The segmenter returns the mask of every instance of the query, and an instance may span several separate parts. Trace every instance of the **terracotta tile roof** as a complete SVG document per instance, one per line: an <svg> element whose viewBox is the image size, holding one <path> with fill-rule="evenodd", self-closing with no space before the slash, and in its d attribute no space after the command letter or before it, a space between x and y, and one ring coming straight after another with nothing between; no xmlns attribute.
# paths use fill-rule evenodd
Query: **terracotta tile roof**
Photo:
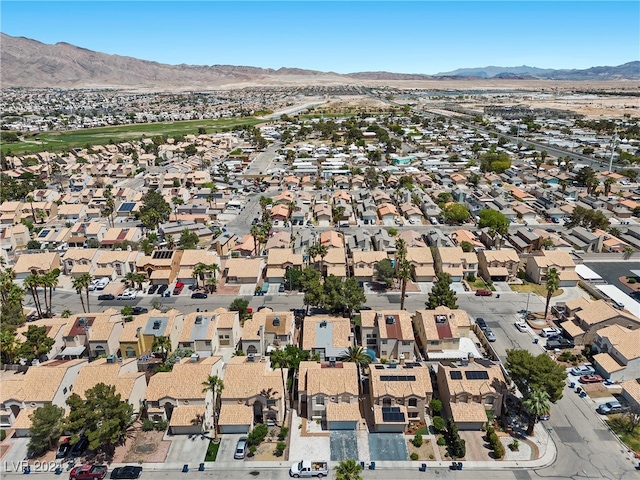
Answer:
<svg viewBox="0 0 640 480"><path fill-rule="evenodd" d="M454 367L444 364L438 364L438 370L442 369L445 378L449 388L449 393L453 395L461 393L465 393L475 396L497 391L493 385L497 380L502 386L505 382L505 378L499 365L493 363L488 367L483 366L478 362L470 362L468 366L462 366ZM487 371L489 379L468 379L465 374L464 371ZM462 379L452 379L450 373L455 370L462 373Z"/></svg>
<svg viewBox="0 0 640 480"><path fill-rule="evenodd" d="M272 266L283 267L283 269L286 265L295 266L302 266L303 262L303 258L302 254L295 254L292 249L284 248L272 248L268 250L267 266Z"/></svg>
<svg viewBox="0 0 640 480"><path fill-rule="evenodd" d="M19 399L25 402L52 402L59 388L61 383L69 368L86 363L87 359L76 359L78 360L62 361L55 360L43 363L37 366L30 367L23 377L22 387L19 392L10 392L19 395ZM3 380L2 391L5 387ZM15 384L10 387L15 388Z"/></svg>
<svg viewBox="0 0 640 480"><path fill-rule="evenodd" d="M32 425L32 421L30 417L35 411L37 409L31 408L24 408L20 410L18 415L11 426L12 429L30 429Z"/></svg>
<svg viewBox="0 0 640 480"><path fill-rule="evenodd" d="M329 367L327 368L318 362L301 362L299 373L299 377L308 396L320 394L328 396L338 396L346 394L357 397L359 392L358 385L358 375L355 363L343 362L338 362L336 367Z"/></svg>
<svg viewBox="0 0 640 480"><path fill-rule="evenodd" d="M620 364L617 360L608 353L601 353L593 356L594 363L598 364L604 371L610 374L616 372L623 370L626 368L625 366Z"/></svg>
<svg viewBox="0 0 640 480"><path fill-rule="evenodd" d="M383 407L379 405L373 405L374 423L379 425L382 424L398 424L400 423L405 424L409 422L408 418L407 409L404 405L395 405L395 407L399 408L399 412L404 414L404 421L400 422L395 422L385 421L383 417L382 410Z"/></svg>
<svg viewBox="0 0 640 480"><path fill-rule="evenodd" d="M640 357L640 329L632 330L622 326L614 324L597 331L597 335L602 338L607 338L612 345L623 357L629 361Z"/></svg>
<svg viewBox="0 0 640 480"><path fill-rule="evenodd" d="M327 421L359 421L361 418L359 403L356 401L352 403L340 402L341 403L329 402L326 407L326 417Z"/></svg>
<svg viewBox="0 0 640 480"><path fill-rule="evenodd" d="M206 411L206 405L180 405L173 409L169 426L173 427L186 426L194 426L203 424Z"/></svg>
<svg viewBox="0 0 640 480"><path fill-rule="evenodd" d="M279 370L272 370L269 362L261 362L256 358L254 362L248 361L248 357L232 357L229 361L226 366L224 382L225 387L221 394L222 400L237 399L245 400L259 395L262 390L271 388L273 392L277 392L275 398L282 398L283 392L281 374ZM288 371L285 369L285 379Z"/></svg>
<svg viewBox="0 0 640 480"><path fill-rule="evenodd" d="M203 359L196 363L192 363L188 358L183 360L180 364L176 364L171 372L160 372L151 377L147 388L146 399L154 402L166 397L173 399L184 400L204 400L206 396L202 383L205 382L213 370L216 362L222 361L222 357L216 356L212 356ZM226 377L225 379L225 389L226 387Z"/></svg>
<svg viewBox="0 0 640 480"><path fill-rule="evenodd" d="M405 369L398 366L395 368L386 368L382 369L370 368L370 379L371 391L374 398L379 398L386 395L395 398L406 398L410 396L416 396L422 398L430 395L433 391L430 378L429 369L425 367L415 367L411 369ZM388 376L409 377L405 380L397 380L389 381L380 379L384 376ZM411 379L415 376L415 380Z"/></svg>
<svg viewBox="0 0 640 480"><path fill-rule="evenodd" d="M640 405L640 378L638 379L634 379L623 382L621 384L623 391L639 405Z"/></svg>
<svg viewBox="0 0 640 480"><path fill-rule="evenodd" d="M253 421L253 407L245 404L223 403L220 409L220 415L218 421L218 425L251 425Z"/></svg>
<svg viewBox="0 0 640 480"><path fill-rule="evenodd" d="M454 422L480 422L484 423L487 421L487 417L484 405L477 403L451 403L449 404Z"/></svg>
<svg viewBox="0 0 640 480"><path fill-rule="evenodd" d="M330 315L315 315L305 317L303 321L303 342L302 349L308 351L317 346L316 341L316 327L323 321L332 324L333 344L333 348L347 348L352 345L349 337L351 330L350 319L346 318L329 316Z"/></svg>
<svg viewBox="0 0 640 480"><path fill-rule="evenodd" d="M520 259L516 251L512 249L503 249L499 250L483 250L479 252L478 256L482 256L486 259L487 263L494 262L502 263L513 262L519 263Z"/></svg>
<svg viewBox="0 0 640 480"><path fill-rule="evenodd" d="M421 324L426 336L426 340L442 340L445 338L460 338L459 327L470 328L470 321L466 311L459 309L452 310L445 306L440 306L433 310L417 310L414 317L415 324ZM444 329L439 329L438 326L444 324L450 328L445 332L450 335L445 335ZM446 320L442 323L436 323L436 317L444 317Z"/></svg>

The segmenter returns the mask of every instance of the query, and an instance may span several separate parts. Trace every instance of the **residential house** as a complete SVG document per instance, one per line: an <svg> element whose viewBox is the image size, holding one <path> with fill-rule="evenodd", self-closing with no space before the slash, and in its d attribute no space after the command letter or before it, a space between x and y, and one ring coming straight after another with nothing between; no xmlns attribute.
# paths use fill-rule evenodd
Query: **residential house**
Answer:
<svg viewBox="0 0 640 480"><path fill-rule="evenodd" d="M519 256L515 250L511 249L503 249L499 250L482 250L477 253L480 276L486 281L497 282L512 281L517 278L520 262Z"/></svg>
<svg viewBox="0 0 640 480"><path fill-rule="evenodd" d="M459 282L464 278L471 273L477 276L478 260L475 252L464 252L460 246L452 247L445 247L439 246L434 250L436 251L435 262L435 266L438 273L442 272L447 273L451 276L452 281Z"/></svg>
<svg viewBox="0 0 640 480"><path fill-rule="evenodd" d="M286 272L289 268L302 271L304 263L302 254L293 253L293 250L288 248L274 248L268 251L266 280L270 283L276 283L285 284Z"/></svg>
<svg viewBox="0 0 640 480"><path fill-rule="evenodd" d="M217 340L218 348L227 350L235 351L240 341L242 329L241 328L239 313L236 311L230 311L224 308L218 308L213 311L213 313L216 317L218 339Z"/></svg>
<svg viewBox="0 0 640 480"><path fill-rule="evenodd" d="M277 232L274 232L269 238L264 249L268 252L272 249L288 249L291 244L291 233L288 231L281 231Z"/></svg>
<svg viewBox="0 0 640 480"><path fill-rule="evenodd" d="M86 350L90 348L90 341L95 334L93 350L88 353L89 358L93 358L106 354L113 354L117 353L119 335L123 330L124 322L119 311L110 307L105 312L76 314L69 317L63 331L64 349L57 355L61 358L78 358L86 355Z"/></svg>
<svg viewBox="0 0 640 480"><path fill-rule="evenodd" d="M378 357L403 361L413 359L414 355L415 340L412 325L410 314L403 310L391 310L385 311L363 310L361 314L361 336L363 346L376 352ZM375 344L371 340L378 340Z"/></svg>
<svg viewBox="0 0 640 480"><path fill-rule="evenodd" d="M326 276L333 275L342 278L346 278L347 273L346 270L346 253L344 248L329 248L327 253L324 259L315 259L319 260L323 266L323 274Z"/></svg>
<svg viewBox="0 0 640 480"><path fill-rule="evenodd" d="M433 257L430 248L425 246L426 247L408 247L406 257L407 261L411 264L412 274L413 280L417 282L430 282L434 280L435 274Z"/></svg>
<svg viewBox="0 0 640 480"><path fill-rule="evenodd" d="M635 378L637 379L628 380L621 383L622 391L622 396L632 409L636 410L636 409L640 408L640 378Z"/></svg>
<svg viewBox="0 0 640 480"><path fill-rule="evenodd" d="M528 278L535 283L542 284L546 282L548 270L552 268L556 269L559 275L559 287L565 287L576 286L579 279L579 277L575 271L575 264L568 252L560 250L542 250L528 257L526 265L526 274Z"/></svg>
<svg viewBox="0 0 640 480"><path fill-rule="evenodd" d="M77 277L83 274L87 273L93 276L94 272L97 267L97 261L100 256L100 250L92 248L69 248L66 252L63 259L63 274L70 276Z"/></svg>
<svg viewBox="0 0 640 480"><path fill-rule="evenodd" d="M145 255L140 251L128 250L99 251L99 256L94 261L95 266L94 275L98 277L107 277L112 278L125 276L129 273L136 273L136 263L139 257ZM67 255L65 255L64 263L66 263Z"/></svg>
<svg viewBox="0 0 640 480"><path fill-rule="evenodd" d="M308 421L320 421L326 424L328 430L356 430L361 419L359 400L359 377L357 367L355 363L337 361L319 362L306 361L300 363L298 378L298 389L297 394L299 415L307 418Z"/></svg>
<svg viewBox="0 0 640 480"><path fill-rule="evenodd" d="M597 330L591 347L598 352L593 358L593 363L596 370L602 377L617 382L640 378L640 336L640 329L633 330L618 324L614 324Z"/></svg>
<svg viewBox="0 0 640 480"><path fill-rule="evenodd" d="M302 328L302 349L309 352L313 355L318 354L321 360L341 357L348 348L354 344L349 318L345 318L326 315L312 315L304 317Z"/></svg>
<svg viewBox="0 0 640 480"><path fill-rule="evenodd" d="M115 248L123 244L124 242L135 243L139 242L142 238L142 233L140 228L127 228L115 227L107 230L104 235L101 242L101 247L106 248Z"/></svg>
<svg viewBox="0 0 640 480"><path fill-rule="evenodd" d="M26 247L31 238L30 232L27 226L23 224L17 224L15 225L6 225L0 232L0 248L6 251L15 251Z"/></svg>
<svg viewBox="0 0 640 480"><path fill-rule="evenodd" d="M313 209L313 215L318 222L324 222L328 224L332 221L332 214L331 209L328 204L319 204L317 202Z"/></svg>
<svg viewBox="0 0 640 480"><path fill-rule="evenodd" d="M101 242L107 230L107 226L100 222L91 222L74 223L71 228L71 235L67 242L69 247L78 247L80 248L86 246L89 240L93 240L97 242Z"/></svg>
<svg viewBox="0 0 640 480"><path fill-rule="evenodd" d="M382 221L389 222L393 222L399 215L397 210L394 204L386 202L378 205L377 210L378 216Z"/></svg>
<svg viewBox="0 0 640 480"><path fill-rule="evenodd" d="M264 260L261 258L228 258L223 264L222 276L227 284L251 284L258 283L260 280L262 275Z"/></svg>
<svg viewBox="0 0 640 480"><path fill-rule="evenodd" d="M320 234L320 244L326 246L330 248L344 248L344 237L341 233L331 230L325 231Z"/></svg>
<svg viewBox="0 0 640 480"><path fill-rule="evenodd" d="M26 323L16 329L16 340L21 343L26 340L25 334L31 326L40 327L44 327L46 330L46 336L54 341L53 345L48 353L39 357L38 361L45 361L55 359L65 346L64 337L64 332L69 319L55 317L53 318L49 318L41 319Z"/></svg>
<svg viewBox="0 0 640 480"><path fill-rule="evenodd" d="M16 429L16 436L24 437L30 434L29 429L31 425L29 415L37 408L52 404L66 409L66 401L75 383L81 368L87 364L87 359L77 359L68 361L52 360L31 367L22 375L13 375L3 379L0 391L0 424L7 427L12 427L20 423L20 429Z"/></svg>
<svg viewBox="0 0 640 480"><path fill-rule="evenodd" d="M57 218L61 221L65 221L76 222L80 220L85 218L88 209L87 205L80 203L74 204L63 204L59 205Z"/></svg>
<svg viewBox="0 0 640 480"><path fill-rule="evenodd" d="M158 285L168 285L174 282L180 270L180 264L183 252L179 250L155 250L149 255L145 255L138 258L136 262L136 272L145 274L149 280L151 284Z"/></svg>
<svg viewBox="0 0 640 480"><path fill-rule="evenodd" d="M220 432L224 434L241 433L247 434L257 422L272 425L281 423L284 418L286 398L287 394L283 389L282 375L287 376L287 368L282 371L272 369L269 362L253 355L231 357L225 367L224 388L221 393L221 403L218 424Z"/></svg>
<svg viewBox="0 0 640 480"><path fill-rule="evenodd" d="M605 327L616 324L632 330L640 329L640 319L625 311L617 309L612 306L603 299L597 300L593 300L583 297L579 297L566 302L564 311L562 315L563 321L560 325L567 334L574 339L576 344L590 345L596 337L596 332Z"/></svg>
<svg viewBox="0 0 640 480"><path fill-rule="evenodd" d="M257 356L263 356L274 350L283 348L287 345L293 344L294 332L295 324L292 312L275 312L267 307L253 314L252 318L245 320L242 328L240 349L246 354L253 354Z"/></svg>
<svg viewBox="0 0 640 480"><path fill-rule="evenodd" d="M127 358L133 358L146 356L150 356L153 352L155 347L154 343L157 338L162 337L168 338L171 345L171 352L177 348L184 320L184 315L177 310L173 309L165 313L159 311L154 309L148 313L134 317L133 321L125 323L123 331L120 338L120 356Z"/></svg>
<svg viewBox="0 0 640 480"><path fill-rule="evenodd" d="M374 430L379 433L386 432L404 433L408 422L425 422L425 412L433 396L433 390L428 366L414 362L406 362L400 365L393 362L388 364L374 364L370 369L370 402L373 408Z"/></svg>
<svg viewBox="0 0 640 480"><path fill-rule="evenodd" d="M144 406L145 395L147 390L147 384L144 372L139 372L135 358L119 361L115 355L104 358L99 358L83 367L79 372L73 388L74 393L78 394L82 399L86 399L86 392L101 383L115 387L115 394L119 394L121 398L132 406L134 415L140 413Z"/></svg>
<svg viewBox="0 0 640 480"><path fill-rule="evenodd" d="M59 254L56 252L26 253L22 252L16 259L13 269L16 275L17 280L25 279L28 275L32 274L43 275L61 267Z"/></svg>
<svg viewBox="0 0 640 480"><path fill-rule="evenodd" d="M406 247L410 248L415 247L427 247L426 243L420 233L414 230L403 230L399 232L396 238L401 239L405 242Z"/></svg>
<svg viewBox="0 0 640 480"><path fill-rule="evenodd" d="M165 420L169 422L169 433L175 435L200 434L213 428L214 405L213 400L213 391L203 388L203 383L207 382L210 376L222 377L223 365L222 357L212 356L200 359L197 353L184 359L179 363L174 365L171 372L158 372L150 378L146 393L146 408L149 418L154 421ZM227 386L225 377L225 390Z"/></svg>
<svg viewBox="0 0 640 480"><path fill-rule="evenodd" d="M253 255L260 255L260 250L256 251L256 248L260 249L260 245L256 243L256 239L251 234L247 234L242 237L237 239L236 244L232 249L233 254L238 255L242 257L249 257Z"/></svg>
<svg viewBox="0 0 640 480"><path fill-rule="evenodd" d="M453 242L457 246L461 246L463 242L470 243L473 247L475 251L483 250L485 247L483 243L478 240L474 232L464 229L460 229L453 232L449 235Z"/></svg>
<svg viewBox="0 0 640 480"><path fill-rule="evenodd" d="M440 306L433 310L416 310L413 320L413 324L420 343L422 347L424 357L430 360L457 359L468 358L469 351L473 351L469 345L473 343L470 339L471 322L466 311L459 309L450 309L445 306Z"/></svg>
<svg viewBox="0 0 640 480"><path fill-rule="evenodd" d="M530 253L534 251L542 249L542 243L543 239L539 233L531 228L519 228L514 231L509 231L505 236L509 244L521 253ZM495 241L491 239L488 231L486 233L484 230L482 234L485 244L493 245Z"/></svg>
<svg viewBox="0 0 640 480"><path fill-rule="evenodd" d="M488 419L486 411L491 411L494 418L500 418L502 411L503 397L507 392L507 384L500 365L491 361L470 357L467 365L457 365L442 362L438 365L437 378L439 397L443 404L443 409L447 417L452 419L459 430L473 430L480 431Z"/></svg>
<svg viewBox="0 0 640 480"><path fill-rule="evenodd" d="M383 251L355 251L351 253L352 261L353 275L359 283L369 282L373 282L377 279L376 266L381 260L388 259L387 253Z"/></svg>
<svg viewBox="0 0 640 480"><path fill-rule="evenodd" d="M197 282L193 274L196 265L203 264L210 267L216 264L220 269L220 260L216 252L212 250L206 250L191 249L182 251L182 256L180 260L180 269L178 273L177 280L189 285L197 283L201 286L206 284L207 280L211 278L215 278L219 275L220 271L211 270L204 272Z"/></svg>
<svg viewBox="0 0 640 480"><path fill-rule="evenodd" d="M588 253L599 253L602 251L604 236L598 235L583 227L575 227L570 230L562 234L562 238L573 245L576 248Z"/></svg>
<svg viewBox="0 0 640 480"><path fill-rule="evenodd" d="M217 316L211 312L202 312L198 311L185 315L182 329L178 341L178 348L194 350L193 351L203 358L212 356L218 350L217 321Z"/></svg>

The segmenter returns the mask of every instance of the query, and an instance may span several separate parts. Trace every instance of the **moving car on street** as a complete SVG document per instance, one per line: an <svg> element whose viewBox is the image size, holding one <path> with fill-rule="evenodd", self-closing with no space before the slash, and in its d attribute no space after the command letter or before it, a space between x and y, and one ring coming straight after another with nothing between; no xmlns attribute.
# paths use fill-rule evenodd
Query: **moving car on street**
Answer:
<svg viewBox="0 0 640 480"><path fill-rule="evenodd" d="M102 294L98 296L98 300L102 301L107 300L114 300L115 298L116 297L112 294Z"/></svg>

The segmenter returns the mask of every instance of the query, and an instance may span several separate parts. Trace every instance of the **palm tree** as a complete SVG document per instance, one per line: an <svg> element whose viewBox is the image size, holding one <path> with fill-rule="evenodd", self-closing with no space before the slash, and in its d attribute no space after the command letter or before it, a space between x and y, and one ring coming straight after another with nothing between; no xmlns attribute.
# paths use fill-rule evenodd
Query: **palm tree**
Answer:
<svg viewBox="0 0 640 480"><path fill-rule="evenodd" d="M67 309L64 309L61 313L61 317L64 318L69 318L72 314L71 310Z"/></svg>
<svg viewBox="0 0 640 480"><path fill-rule="evenodd" d="M165 235L165 241L167 245L168 249L173 249L175 246L175 241L173 235L169 234L167 235Z"/></svg>
<svg viewBox="0 0 640 480"><path fill-rule="evenodd" d="M121 282L125 284L125 286L130 287L134 287L135 285L135 272L129 272L122 278Z"/></svg>
<svg viewBox="0 0 640 480"><path fill-rule="evenodd" d="M38 288L41 282L39 274L31 273L25 278L24 282L24 286L30 290L32 295L38 316L41 317L43 312L41 306L39 297Z"/></svg>
<svg viewBox="0 0 640 480"><path fill-rule="evenodd" d="M530 436L534 434L534 428L539 416L548 413L550 409L549 395L547 391L534 389L529 394L522 404L529 414L529 420L527 434Z"/></svg>
<svg viewBox="0 0 640 480"><path fill-rule="evenodd" d="M353 459L347 459L340 462L336 468L336 480L361 480L364 478L360 474L363 469L360 463Z"/></svg>
<svg viewBox="0 0 640 480"><path fill-rule="evenodd" d="M20 346L14 334L10 332L6 331L0 331L0 351L2 358L3 363L8 364L12 364L15 354L17 353Z"/></svg>
<svg viewBox="0 0 640 480"><path fill-rule="evenodd" d="M177 207L180 205L184 205L184 200L180 197L174 196L176 197L172 197L171 202L172 203L174 208L174 213L175 219L177 222Z"/></svg>
<svg viewBox="0 0 640 480"><path fill-rule="evenodd" d="M395 243L396 249L396 259L397 263L396 268L396 274L401 283L401 310L404 309L405 298L407 281L411 278L411 264L406 259L407 250L406 243L403 238L398 238Z"/></svg>
<svg viewBox="0 0 640 480"><path fill-rule="evenodd" d="M7 303L8 295L13 285L13 281L16 277L15 271L11 268L5 268L0 275L0 298L3 303Z"/></svg>
<svg viewBox="0 0 640 480"><path fill-rule="evenodd" d="M213 277L211 277L206 279L205 283L207 287L211 294L212 293L216 290L218 282L217 278Z"/></svg>
<svg viewBox="0 0 640 480"><path fill-rule="evenodd" d="M204 275L207 270L208 266L205 264L200 262L196 264L194 268L192 273L192 277L194 278L196 283L195 284L196 290L199 286L199 280L202 280L204 283Z"/></svg>
<svg viewBox="0 0 640 480"><path fill-rule="evenodd" d="M54 270L45 274L41 278L41 284L44 288L45 305L46 315L51 316L53 307L52 306L52 297L53 289L58 286L59 282L60 269L54 269ZM48 302L47 301L47 288L49 289Z"/></svg>
<svg viewBox="0 0 640 480"><path fill-rule="evenodd" d="M209 375L206 381L202 382L203 388L202 392L205 393L211 391L213 396L212 400L213 408L213 420L214 438L217 439L217 423L216 419L217 409L217 400L221 393L224 388L224 384L222 380L216 375Z"/></svg>
<svg viewBox="0 0 640 480"><path fill-rule="evenodd" d="M559 181L559 184L561 188L562 195L564 195L566 191L568 185L568 181L564 179Z"/></svg>
<svg viewBox="0 0 640 480"><path fill-rule="evenodd" d="M172 350L171 340L165 336L159 336L155 337L152 345L152 349L154 352L158 352L162 354L163 361L166 361L167 356Z"/></svg>
<svg viewBox="0 0 640 480"><path fill-rule="evenodd" d="M604 182L604 192L605 196L609 196L610 191L612 186L617 182L614 178L608 177Z"/></svg>
<svg viewBox="0 0 640 480"><path fill-rule="evenodd" d="M82 287L81 289L84 288L86 296L86 312L89 313L90 311L89 290L89 286L92 281L92 276L88 273L82 273L77 279Z"/></svg>
<svg viewBox="0 0 640 480"><path fill-rule="evenodd" d="M267 419L268 421L270 417L270 413L272 410L272 406L269 401L277 397L278 392L276 391L271 387L267 388L269 389L264 389L264 388L260 391L259 395L265 399L265 403L267 407L268 411L267 415Z"/></svg>
<svg viewBox="0 0 640 480"><path fill-rule="evenodd" d="M558 290L559 286L559 275L558 271L554 268L550 268L547 272L547 278L546 282L545 287L547 291L546 302L544 316L545 320L546 319L551 299L554 293Z"/></svg>
<svg viewBox="0 0 640 480"><path fill-rule="evenodd" d="M257 257L258 253L258 249L259 245L258 239L260 235L261 228L257 225L253 225L251 228L250 233L252 235L254 242L254 253Z"/></svg>
<svg viewBox="0 0 640 480"><path fill-rule="evenodd" d="M355 363L357 368L358 375L358 379L360 379L361 370L370 364L372 360L368 353L367 353L363 347L359 346L349 346L346 350L342 352L340 359L342 361ZM359 380L358 384L361 389L361 383Z"/></svg>
<svg viewBox="0 0 640 480"><path fill-rule="evenodd" d="M284 350L276 350L270 353L270 359L273 367L280 368L281 372L282 382L285 401L285 413L286 411L286 402L287 388L285 380L284 369L289 367L289 360Z"/></svg>
<svg viewBox="0 0 640 480"><path fill-rule="evenodd" d="M144 274L135 272L133 276L134 285L134 287L136 283L139 291L143 289L142 283L146 280L146 276Z"/></svg>
<svg viewBox="0 0 640 480"><path fill-rule="evenodd" d="M87 309L84 302L84 297L83 297L81 292L84 287L84 285L81 281L80 277L77 277L72 279L72 285L75 290L80 294L80 298L83 310L83 312L87 313Z"/></svg>
<svg viewBox="0 0 640 480"><path fill-rule="evenodd" d="M315 258L319 256L321 257L320 272L323 276L324 258L328 252L328 247L325 245L317 243L309 247L308 252L309 255L315 262Z"/></svg>

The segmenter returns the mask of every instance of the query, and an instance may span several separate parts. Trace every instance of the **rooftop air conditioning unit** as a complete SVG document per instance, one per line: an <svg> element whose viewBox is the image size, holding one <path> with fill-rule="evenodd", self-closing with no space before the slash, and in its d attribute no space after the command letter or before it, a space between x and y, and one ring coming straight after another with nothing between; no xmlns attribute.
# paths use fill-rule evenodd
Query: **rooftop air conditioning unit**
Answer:
<svg viewBox="0 0 640 480"><path fill-rule="evenodd" d="M386 317L386 324L395 324L395 318L392 316L390 315Z"/></svg>
<svg viewBox="0 0 640 480"><path fill-rule="evenodd" d="M106 357L106 363L115 363L116 357L116 356L112 354Z"/></svg>
<svg viewBox="0 0 640 480"><path fill-rule="evenodd" d="M190 362L193 363L197 363L199 359L199 354L197 353L192 353L190 357Z"/></svg>
<svg viewBox="0 0 640 480"><path fill-rule="evenodd" d="M197 316L196 316L195 320L195 324L198 325L202 324L203 317L199 315Z"/></svg>
<svg viewBox="0 0 640 480"><path fill-rule="evenodd" d="M319 326L322 328L326 328L327 324L327 321L325 320L323 320L321 321Z"/></svg>
<svg viewBox="0 0 640 480"><path fill-rule="evenodd" d="M389 361L388 366L390 368L395 369L397 365L397 364L396 360L393 360L393 359Z"/></svg>
<svg viewBox="0 0 640 480"><path fill-rule="evenodd" d="M249 353L247 357L247 361L250 362L254 362L255 360L255 354L253 353Z"/></svg>

